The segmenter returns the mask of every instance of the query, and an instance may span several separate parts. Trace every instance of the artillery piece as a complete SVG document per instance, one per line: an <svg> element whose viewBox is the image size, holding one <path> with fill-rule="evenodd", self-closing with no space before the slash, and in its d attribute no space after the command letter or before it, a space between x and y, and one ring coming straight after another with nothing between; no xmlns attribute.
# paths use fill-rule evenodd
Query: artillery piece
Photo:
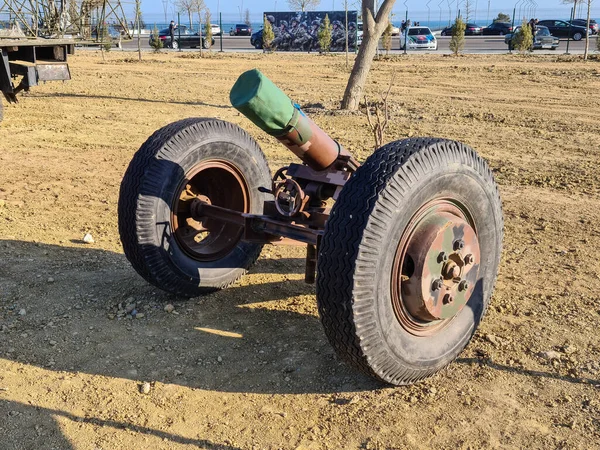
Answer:
<svg viewBox="0 0 600 450"><path fill-rule="evenodd" d="M256 261L264 244L294 241L307 246L305 281L315 282L319 314L329 341L344 360L368 375L393 385L410 384L433 374L452 362L469 342L486 311L496 279L502 246L503 220L499 192L488 165L474 150L459 142L430 138L415 138L392 142L375 151L362 165L314 123L288 97L258 70L242 73L230 93L231 104L263 130L276 138L302 160L277 170L273 178L259 145L239 126L216 119L199 118L182 120L158 130L144 143L131 162L122 182L119 203L119 229L125 253L137 272L156 287L180 296L192 297L231 285Z"/></svg>

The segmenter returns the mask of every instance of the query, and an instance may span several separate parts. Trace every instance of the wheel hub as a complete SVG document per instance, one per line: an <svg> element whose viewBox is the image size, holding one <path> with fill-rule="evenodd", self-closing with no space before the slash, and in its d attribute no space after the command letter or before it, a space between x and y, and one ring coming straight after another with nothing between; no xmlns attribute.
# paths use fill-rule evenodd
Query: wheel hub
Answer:
<svg viewBox="0 0 600 450"><path fill-rule="evenodd" d="M187 173L172 208L172 225L175 237L183 250L191 257L200 261L212 261L221 258L230 252L239 242L243 229L237 225L225 223L216 219L200 218L196 212L201 205L206 204L213 205L241 212L248 212L249 206L249 193L246 182L235 166L225 161L215 160L208 160L200 163Z"/></svg>
<svg viewBox="0 0 600 450"><path fill-rule="evenodd" d="M407 228L400 243L396 256L393 272L392 298L396 314L401 324L415 335L426 335L435 332L443 322L452 318L462 310L467 303L474 289L477 279L480 260L480 251L478 239L475 231L458 208L442 202L417 215Z"/></svg>

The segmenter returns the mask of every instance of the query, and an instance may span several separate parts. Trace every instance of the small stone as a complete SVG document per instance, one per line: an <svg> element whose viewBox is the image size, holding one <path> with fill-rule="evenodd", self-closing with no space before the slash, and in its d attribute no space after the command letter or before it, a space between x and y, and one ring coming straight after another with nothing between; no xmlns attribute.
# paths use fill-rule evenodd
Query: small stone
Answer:
<svg viewBox="0 0 600 450"><path fill-rule="evenodd" d="M288 376L287 376L283 379L287 382L288 382L292 379Z"/></svg>
<svg viewBox="0 0 600 450"><path fill-rule="evenodd" d="M49 343L51 346L55 346L57 345L57 341L53 340L50 340Z"/></svg>
<svg viewBox="0 0 600 450"><path fill-rule="evenodd" d="M86 233L83 238L83 242L87 244L91 244L95 242L91 234L90 233Z"/></svg>
<svg viewBox="0 0 600 450"><path fill-rule="evenodd" d="M116 316L114 315L116 314L111 314L113 313L109 314L108 313L108 317L110 320L114 320Z"/></svg>
<svg viewBox="0 0 600 450"><path fill-rule="evenodd" d="M141 393L146 395L150 393L151 387L150 383L146 382L144 382L140 387L140 391Z"/></svg>
<svg viewBox="0 0 600 450"><path fill-rule="evenodd" d="M23 308L19 310L18 314L21 316L25 316L27 312L26 313L26 309Z"/></svg>
<svg viewBox="0 0 600 450"><path fill-rule="evenodd" d="M135 317L138 319L140 319L146 316L145 315L144 313L137 313L136 315L135 313Z"/></svg>
<svg viewBox="0 0 600 450"><path fill-rule="evenodd" d="M131 303L133 304L128 304L126 307L126 312L128 313L132 313L135 309L135 304Z"/></svg>
<svg viewBox="0 0 600 450"><path fill-rule="evenodd" d="M22 333L20 336L23 338L27 338L28 337L28 333Z"/></svg>
<svg viewBox="0 0 600 450"><path fill-rule="evenodd" d="M224 359L220 356L218 356L217 360L218 362L222 362L223 360Z"/></svg>
<svg viewBox="0 0 600 450"><path fill-rule="evenodd" d="M563 353L567 354L565 355L570 355L576 352L577 352L577 348L575 346L568 344L562 348Z"/></svg>
<svg viewBox="0 0 600 450"><path fill-rule="evenodd" d="M547 360L559 360L561 359L561 355L559 352L555 351L547 351L539 353L539 356Z"/></svg>
<svg viewBox="0 0 600 450"><path fill-rule="evenodd" d="M53 283L55 281L53 277L49 277L47 280L48 283Z"/></svg>
<svg viewBox="0 0 600 450"><path fill-rule="evenodd" d="M164 307L164 311L168 313L172 313L175 309L175 308L172 304L168 304Z"/></svg>

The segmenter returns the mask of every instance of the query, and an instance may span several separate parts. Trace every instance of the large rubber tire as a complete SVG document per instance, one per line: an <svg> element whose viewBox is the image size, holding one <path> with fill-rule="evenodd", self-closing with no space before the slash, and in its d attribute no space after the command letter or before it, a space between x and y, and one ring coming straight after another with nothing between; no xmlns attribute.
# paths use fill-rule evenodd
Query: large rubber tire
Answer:
<svg viewBox="0 0 600 450"><path fill-rule="evenodd" d="M262 214L265 194L259 192L258 187L269 187L271 183L270 171L264 155L257 143L244 131L234 124L214 119L192 118L173 123L157 131L143 144L130 163L121 185L118 209L119 231L125 254L137 272L148 281L161 289L179 296L192 297L226 287L240 278L259 256L263 245L241 242L239 234L231 239L224 250L228 254L219 254L212 258L200 258L189 252L176 234L172 214L176 214L175 206L181 192L196 168L218 161L235 171L244 182L247 195L245 212ZM233 193L225 192L224 185L213 177L204 176L200 182L209 184L207 189L215 191L221 203L213 198L213 204L220 206Z"/></svg>
<svg viewBox="0 0 600 450"><path fill-rule="evenodd" d="M583 34L579 32L575 32L577 33L574 33L573 38L574 41L579 41L583 39Z"/></svg>
<svg viewBox="0 0 600 450"><path fill-rule="evenodd" d="M317 297L319 313L328 338L340 357L359 370L382 381L396 385L409 384L428 377L442 369L455 359L469 342L485 313L494 285L500 260L503 234L503 221L500 198L492 173L484 160L474 150L458 142L428 138L393 142L377 150L358 170L345 186L331 212L320 247L318 260ZM439 198L457 199L470 213L478 236L481 253L479 276L467 304L447 325L431 336L416 336L406 331L397 318L391 300L391 282L395 251L408 224L421 206Z"/></svg>

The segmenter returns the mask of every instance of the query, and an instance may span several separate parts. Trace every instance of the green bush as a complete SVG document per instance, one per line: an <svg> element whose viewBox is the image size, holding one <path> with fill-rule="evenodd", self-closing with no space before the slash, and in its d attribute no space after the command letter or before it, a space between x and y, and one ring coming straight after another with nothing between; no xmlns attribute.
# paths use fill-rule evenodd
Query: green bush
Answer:
<svg viewBox="0 0 600 450"><path fill-rule="evenodd" d="M159 52L163 47L163 42L160 38L159 35L159 31L156 25L155 25L152 32L153 36L153 39L150 44L152 48L153 48L155 52Z"/></svg>
<svg viewBox="0 0 600 450"><path fill-rule="evenodd" d="M322 52L328 52L330 48L331 44L332 36L332 26L327 13L324 19L318 32L318 39L321 51Z"/></svg>
<svg viewBox="0 0 600 450"><path fill-rule="evenodd" d="M263 33L262 37L263 43L263 49L266 51L274 51L275 47L272 45L275 36L273 31L272 26L269 20L267 20L266 15L263 18Z"/></svg>
<svg viewBox="0 0 600 450"><path fill-rule="evenodd" d="M382 35L382 45L385 50L387 55L391 49L392 45L392 25L391 21L389 21L387 26Z"/></svg>
<svg viewBox="0 0 600 450"><path fill-rule="evenodd" d="M455 21L454 25L452 27L452 36L449 45L451 51L456 55L464 48L466 24L462 19L462 17L458 16Z"/></svg>
<svg viewBox="0 0 600 450"><path fill-rule="evenodd" d="M527 21L523 19L523 22L521 26L518 30L514 32L511 42L512 48L522 53L531 50L533 43L533 36L532 31Z"/></svg>
<svg viewBox="0 0 600 450"><path fill-rule="evenodd" d="M205 48L210 48L212 44L212 31L210 19L211 19L210 11L207 8L205 16L205 32L204 34Z"/></svg>

